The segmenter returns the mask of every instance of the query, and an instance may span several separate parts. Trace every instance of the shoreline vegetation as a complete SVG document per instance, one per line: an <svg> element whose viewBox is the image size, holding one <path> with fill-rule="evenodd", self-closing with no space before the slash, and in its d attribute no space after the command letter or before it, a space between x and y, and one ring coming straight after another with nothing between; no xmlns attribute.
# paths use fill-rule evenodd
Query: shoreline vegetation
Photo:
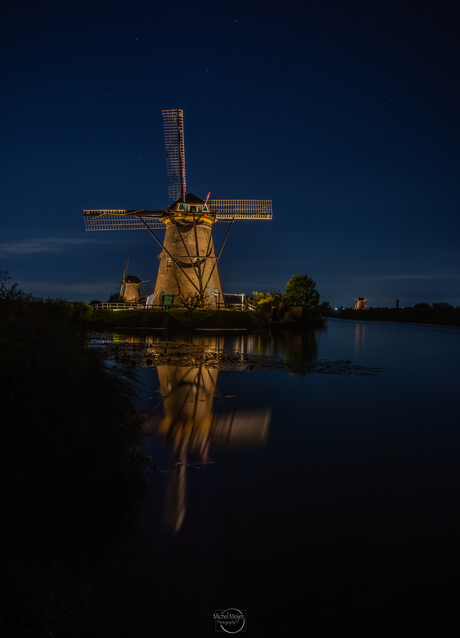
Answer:
<svg viewBox="0 0 460 638"><path fill-rule="evenodd" d="M322 310L321 314L310 316L300 320L268 321L249 311L196 311L192 317L184 310L156 311L139 309L118 311L108 310L93 311L88 324L95 328L164 328L182 330L211 330L240 329L245 330L310 329L325 326L328 318L362 321L403 322L407 323L433 325L460 326L460 308L439 308L370 308L366 310L342 309L335 311L331 309Z"/></svg>
<svg viewBox="0 0 460 638"><path fill-rule="evenodd" d="M159 343L133 343L120 340L115 343L106 343L98 347L100 354L104 359L123 366L132 366L138 368L165 366L190 367L196 368L201 367L208 369L248 371L260 372L277 370L288 372L295 375L302 375L314 373L319 374L351 375L355 374L367 376L376 374L381 369L353 365L351 361L340 360L336 361L317 359L307 361L290 359L270 355L241 353L234 350L212 350L206 345L169 341L163 341ZM103 341L104 335L99 335Z"/></svg>
<svg viewBox="0 0 460 638"><path fill-rule="evenodd" d="M325 323L325 318L320 315L315 315L298 320L270 321L252 311L226 310L197 310L192 315L186 310L174 308L168 311L139 309L113 310L97 310L93 311L87 324L95 328L123 327L164 328L185 330L204 329L214 330L219 329L277 329L322 327Z"/></svg>
<svg viewBox="0 0 460 638"><path fill-rule="evenodd" d="M98 567L111 547L116 547L131 525L146 482L156 469L139 445L144 421L134 408L132 373L122 368L122 374L115 374L89 345L86 329L76 323L67 301L34 299L15 288L3 276L0 299L0 422L2 430L0 496L0 513L3 520L0 557L1 577L0 634L13 638L26 635L59 637L104 635L111 626L110 607L104 610L92 604L91 592L97 582Z"/></svg>
<svg viewBox="0 0 460 638"><path fill-rule="evenodd" d="M408 323L434 325L460 326L460 307L454 307L448 304L419 304L418 306L397 308L374 308L370 307L366 310L342 309L335 311L330 308L326 315L333 318L363 321L403 322Z"/></svg>

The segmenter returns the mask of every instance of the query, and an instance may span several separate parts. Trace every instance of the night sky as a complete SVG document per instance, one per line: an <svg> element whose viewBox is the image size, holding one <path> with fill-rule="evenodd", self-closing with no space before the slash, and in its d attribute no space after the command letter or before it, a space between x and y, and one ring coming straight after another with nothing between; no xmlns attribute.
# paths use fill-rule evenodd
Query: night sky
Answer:
<svg viewBox="0 0 460 638"><path fill-rule="evenodd" d="M275 2L210 0L18 2L5 1L0 10L1 216L0 265L24 291L43 297L106 301L111 293L118 292L128 250L130 254L130 273L144 279L147 293L154 289L160 250L147 231L84 232L82 209L166 208L169 204L161 109L184 109L187 191L201 197L273 199L273 221L235 221L219 264L224 293L281 290L293 274L307 274L315 280L322 301L349 307L360 292L374 306L412 305L419 302L447 302L460 306L459 213L459 43L454 5L443 2L313 0ZM221 222L215 232L217 250L227 226Z"/></svg>

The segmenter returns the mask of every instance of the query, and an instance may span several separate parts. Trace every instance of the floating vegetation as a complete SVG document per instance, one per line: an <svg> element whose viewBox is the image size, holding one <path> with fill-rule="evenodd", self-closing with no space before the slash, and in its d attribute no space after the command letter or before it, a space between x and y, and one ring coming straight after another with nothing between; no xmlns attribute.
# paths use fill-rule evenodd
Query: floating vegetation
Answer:
<svg viewBox="0 0 460 638"><path fill-rule="evenodd" d="M271 371L278 370L285 371L295 374L315 374L356 375L367 376L376 374L381 369L373 367L365 367L354 364L348 360L331 361L323 359L310 361L300 361L288 360L273 356L243 353L232 350L210 350L209 346L178 342L144 343L132 343L124 342L110 343L106 341L98 349L105 359L124 365L130 365L141 368L169 365L173 366L196 367L201 366L222 370L230 370Z"/></svg>

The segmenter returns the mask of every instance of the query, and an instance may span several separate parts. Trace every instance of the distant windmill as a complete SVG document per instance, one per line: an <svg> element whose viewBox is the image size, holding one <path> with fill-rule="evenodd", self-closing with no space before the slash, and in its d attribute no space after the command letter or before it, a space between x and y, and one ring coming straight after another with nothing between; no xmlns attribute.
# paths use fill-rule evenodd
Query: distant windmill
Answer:
<svg viewBox="0 0 460 638"><path fill-rule="evenodd" d="M142 296L146 297L143 289L142 282L138 277L128 274L129 258L129 250L128 253L124 271L119 296L121 301L125 303L136 303L140 301L141 297L141 292L142 290Z"/></svg>
<svg viewBox="0 0 460 638"><path fill-rule="evenodd" d="M353 296L353 297L356 301L356 303L354 307L355 310L366 310L369 308L366 304L367 299L360 296L357 297ZM362 288L360 288L360 292L359 295L361 295L361 292Z"/></svg>
<svg viewBox="0 0 460 638"><path fill-rule="evenodd" d="M157 278L153 297L161 303L180 305L179 296L197 293L206 298L210 306L217 306L223 297L217 265L232 225L236 219L255 220L272 219L272 200L225 200L209 199L210 195L204 200L186 191L183 110L163 110L169 196L175 202L165 210L83 210L86 230L112 230L147 229L162 248ZM215 221L226 221L230 224L216 258L212 234ZM166 229L164 243L154 234L152 229Z"/></svg>

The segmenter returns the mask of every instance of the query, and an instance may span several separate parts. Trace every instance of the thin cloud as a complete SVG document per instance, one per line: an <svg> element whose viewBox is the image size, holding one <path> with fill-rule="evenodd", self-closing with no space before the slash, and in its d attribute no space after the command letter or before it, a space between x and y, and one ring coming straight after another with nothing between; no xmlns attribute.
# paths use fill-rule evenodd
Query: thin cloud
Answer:
<svg viewBox="0 0 460 638"><path fill-rule="evenodd" d="M90 299L101 297L105 300L111 294L119 291L120 282L114 281L108 281L95 283L68 284L49 281L21 280L19 283L22 290L29 292L38 297L58 297L74 299L80 299L84 297Z"/></svg>
<svg viewBox="0 0 460 638"><path fill-rule="evenodd" d="M411 275L401 275L385 276L379 278L382 280L456 280L460 279L460 274L413 274Z"/></svg>
<svg viewBox="0 0 460 638"><path fill-rule="evenodd" d="M76 238L54 237L39 238L0 244L0 253L8 255L24 255L40 253L54 253L66 251L73 246L79 246L92 243L100 243L91 238Z"/></svg>

